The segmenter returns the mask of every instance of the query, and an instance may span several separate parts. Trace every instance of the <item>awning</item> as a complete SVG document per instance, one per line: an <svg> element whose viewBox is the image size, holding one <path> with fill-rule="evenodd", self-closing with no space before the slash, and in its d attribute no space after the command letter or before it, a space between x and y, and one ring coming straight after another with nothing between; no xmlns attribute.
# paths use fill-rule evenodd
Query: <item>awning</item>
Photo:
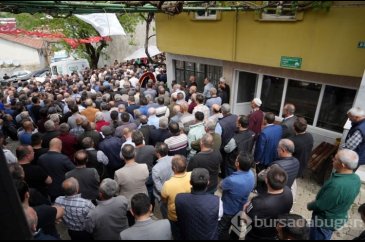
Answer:
<svg viewBox="0 0 365 242"><path fill-rule="evenodd" d="M124 59L125 61L127 60L131 60L141 58L148 58L145 52L145 48L141 48L137 50L132 54ZM148 49L148 51L151 57L155 56L161 53L163 53L155 46L149 46Z"/></svg>

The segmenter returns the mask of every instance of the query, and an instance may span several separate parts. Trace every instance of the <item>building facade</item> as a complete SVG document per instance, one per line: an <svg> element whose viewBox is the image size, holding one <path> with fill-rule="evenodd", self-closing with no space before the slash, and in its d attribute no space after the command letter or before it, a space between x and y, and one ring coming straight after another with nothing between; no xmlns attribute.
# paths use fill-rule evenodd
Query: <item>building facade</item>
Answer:
<svg viewBox="0 0 365 242"><path fill-rule="evenodd" d="M161 14L156 16L157 44L160 50L167 53L168 80L187 81L190 75L196 75L201 89L203 79L208 76L216 83L221 75L227 79L231 88L231 104L235 114L248 114L250 110L250 101L255 97L260 97L263 101L263 110L273 112L281 118L285 103L294 103L297 108L297 115L305 117L310 125L310 130L315 137L316 145L324 141L334 143L343 136L344 126L347 120L346 112L354 105L365 107L363 74L365 67L365 30L365 5L339 4L335 4L328 12L308 10L290 18L268 18L255 12L219 12L209 18L196 18L195 13L183 13L173 17Z"/></svg>

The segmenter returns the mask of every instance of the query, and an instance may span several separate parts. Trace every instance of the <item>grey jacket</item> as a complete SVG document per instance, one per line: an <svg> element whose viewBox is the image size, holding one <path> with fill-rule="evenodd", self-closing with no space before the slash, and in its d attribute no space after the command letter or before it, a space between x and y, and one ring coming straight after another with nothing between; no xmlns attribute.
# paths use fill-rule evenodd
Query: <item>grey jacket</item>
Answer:
<svg viewBox="0 0 365 242"><path fill-rule="evenodd" d="M154 191L153 191L155 196L160 202L161 198L161 191L163 186L166 181L170 179L173 175L172 166L172 157L170 156L166 156L157 161L157 164L153 167L152 172L152 177L154 184Z"/></svg>
<svg viewBox="0 0 365 242"><path fill-rule="evenodd" d="M290 138L295 136L296 134L294 127L294 124L298 117L294 116L283 120L282 124L283 130L283 138Z"/></svg>
<svg viewBox="0 0 365 242"><path fill-rule="evenodd" d="M128 229L127 229L120 233L120 236L121 240L172 240L171 226L168 220L161 220L155 221L151 219L150 219L146 221L136 221L135 225Z"/></svg>
<svg viewBox="0 0 365 242"><path fill-rule="evenodd" d="M118 196L105 201L98 201L98 206L93 210L89 213L85 221L85 229L93 235L94 240L120 240L120 232L128 228L128 221L127 217L128 201L124 196Z"/></svg>

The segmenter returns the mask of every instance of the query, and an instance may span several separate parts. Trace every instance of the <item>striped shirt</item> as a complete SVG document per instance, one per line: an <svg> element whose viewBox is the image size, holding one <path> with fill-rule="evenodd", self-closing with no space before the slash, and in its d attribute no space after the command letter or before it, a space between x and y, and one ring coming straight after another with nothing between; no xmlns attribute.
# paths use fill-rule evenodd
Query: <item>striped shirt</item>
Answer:
<svg viewBox="0 0 365 242"><path fill-rule="evenodd" d="M67 197L63 196L56 199L55 204L64 207L65 211L65 213L63 217L63 221L69 230L76 231L84 231L84 223L86 218L90 211L94 209L95 207L91 201L81 198L81 194L77 194L77 195Z"/></svg>
<svg viewBox="0 0 365 242"><path fill-rule="evenodd" d="M169 151L172 152L177 151L182 149L187 148L188 144L188 138L186 134L181 134L178 136L174 136L170 138L165 140L165 145L166 143L169 148Z"/></svg>

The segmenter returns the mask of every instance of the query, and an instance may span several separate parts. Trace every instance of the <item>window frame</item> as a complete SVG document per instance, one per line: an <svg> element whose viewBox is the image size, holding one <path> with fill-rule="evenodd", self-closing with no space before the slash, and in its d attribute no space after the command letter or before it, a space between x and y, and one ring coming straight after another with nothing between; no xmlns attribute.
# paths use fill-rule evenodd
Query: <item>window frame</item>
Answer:
<svg viewBox="0 0 365 242"><path fill-rule="evenodd" d="M177 80L177 72L183 73L183 76L184 80L181 81L189 81L188 80L189 76L186 75L187 72L190 72L194 74L194 76L197 76L197 74L203 74L204 78L208 77L212 79L212 84L217 85L221 76L223 76L223 66L209 64L197 62L198 61L189 61L173 59L173 64L175 80L179 83L181 80ZM193 70L190 70L186 69L186 64L187 62L195 64L194 65ZM177 67L177 61L182 62L183 64L183 69ZM199 65L203 66L203 70L197 70L197 66ZM213 79L215 75L218 75L217 79ZM212 72L208 72L208 70L213 70Z"/></svg>
<svg viewBox="0 0 365 242"><path fill-rule="evenodd" d="M284 78L284 87L282 96L280 113L277 117L281 118L283 114L283 110L286 103L286 97L289 84L289 80L318 84L322 85L316 109L315 115L313 121L313 125L308 125L311 127L317 129L325 130L327 132L331 132L335 134L343 134L336 131L320 127L317 126L319 121L320 113L323 102L326 87L329 86L347 89L356 91L356 94L354 98L354 104L359 90L357 88L341 85L335 84L331 84L320 82L316 82L312 80L308 80L294 77L290 77L272 74L273 73L262 73L264 72L259 73L249 70L242 68L237 69L233 69L235 73L243 72L247 72L254 73L258 74L256 96L261 97L263 84L263 77L266 75L280 78ZM235 75L234 79L236 83L239 81L238 76L239 75ZM237 91L236 93L231 95L237 95ZM235 103L232 105L236 105L236 101Z"/></svg>

